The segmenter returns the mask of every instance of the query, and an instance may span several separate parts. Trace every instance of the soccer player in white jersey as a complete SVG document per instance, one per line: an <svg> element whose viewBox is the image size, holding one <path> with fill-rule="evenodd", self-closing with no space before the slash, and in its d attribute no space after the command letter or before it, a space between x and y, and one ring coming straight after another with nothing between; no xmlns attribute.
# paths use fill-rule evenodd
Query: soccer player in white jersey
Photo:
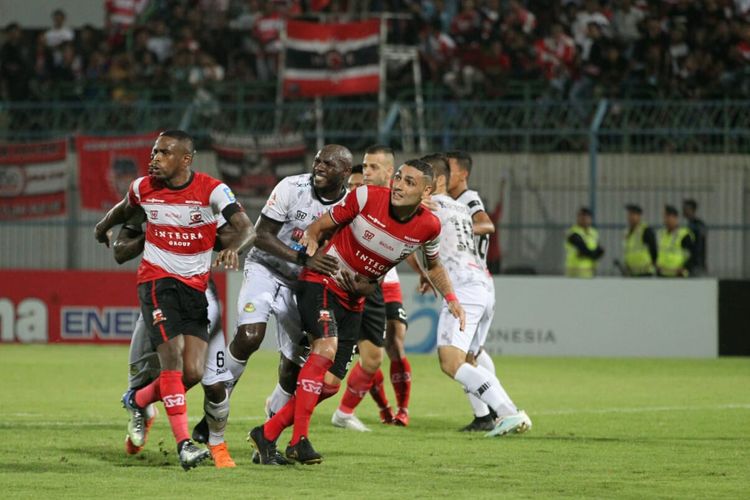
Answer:
<svg viewBox="0 0 750 500"><path fill-rule="evenodd" d="M437 204L436 213L441 223L440 253L449 276L454 285L456 294L466 313L466 325L464 331L460 331L458 323L445 307L441 310L438 322L437 334L438 354L441 368L444 373L461 384L467 392L473 394L496 413L499 419L487 436L504 435L514 433L522 433L530 429L532 424L525 412L517 409L494 373L467 361L467 354L484 342L493 317L495 300L492 280L476 249L472 221L468 207L450 197L446 191L451 174L445 157L441 155L430 155L421 159L432 165L435 172L435 189L431 200Z"/></svg>
<svg viewBox="0 0 750 500"><path fill-rule="evenodd" d="M471 156L466 152L457 150L446 153L450 169L450 179L447 189L450 196L468 207L472 222L475 245L481 261L487 270L486 261L490 235L495 232L494 224L487 213L478 192L468 188L468 181L473 163ZM493 430L496 417L492 409L471 393L466 392L475 418L461 430L471 432ZM484 350L484 338L480 344L471 347L469 354L469 361L475 362L493 374L497 373L491 356ZM491 294L495 294L494 281L490 280Z"/></svg>
<svg viewBox="0 0 750 500"><path fill-rule="evenodd" d="M225 384L233 379L225 366L226 348L224 332L221 326L221 314L220 305L214 283L210 280L206 293L210 328L205 370L201 382L204 392L204 419L206 428L203 435L198 436L193 432L193 440L200 443L207 443L216 468L230 468L236 466L228 450L224 437L229 411L229 399ZM161 366L155 349L149 339L142 314L140 314L131 337L129 356L128 389L135 390L148 384L158 377ZM143 250L145 238L141 225L145 220L145 214L140 214L123 225L112 245L114 256L119 265L138 256ZM225 247L223 242L229 243L233 236L222 216L217 224L217 241L214 250L218 251ZM155 405L151 404L144 408L145 424L141 429L143 445L156 415ZM142 451L144 445L136 446L128 434L125 441L126 454L133 455Z"/></svg>
<svg viewBox="0 0 750 500"><path fill-rule="evenodd" d="M249 358L259 347L265 335L267 323L271 314L275 316L277 327L276 335L280 353L279 382L267 402L266 412L271 416L284 406L296 389L299 367L305 363L309 350L308 342L302 330L295 294L297 278L303 265L328 275L339 270L336 259L321 252L309 258L298 244L306 227L343 200L346 194L345 182L351 170L351 154L344 146L325 145L316 155L312 167L312 172L283 178L274 189L262 210L257 222L255 247L246 258L243 284L237 301L238 323L236 334L228 348L227 364L236 384L245 370ZM270 458L270 463L286 461L279 455Z"/></svg>

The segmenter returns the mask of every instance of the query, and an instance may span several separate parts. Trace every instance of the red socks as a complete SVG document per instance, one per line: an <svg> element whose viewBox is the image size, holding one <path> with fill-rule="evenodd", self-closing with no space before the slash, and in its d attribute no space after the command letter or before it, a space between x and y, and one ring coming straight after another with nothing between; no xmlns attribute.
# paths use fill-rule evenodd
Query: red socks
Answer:
<svg viewBox="0 0 750 500"><path fill-rule="evenodd" d="M173 433L178 444L183 441L189 439L187 409L184 385L182 379L182 372L175 370L162 370L158 379L161 396Z"/></svg>
<svg viewBox="0 0 750 500"><path fill-rule="evenodd" d="M405 357L397 361L396 360L392 361L390 369L391 381L393 385L399 409L407 409L409 402L411 382L411 368L407 358Z"/></svg>
<svg viewBox="0 0 750 500"><path fill-rule="evenodd" d="M264 424L264 438L271 440L276 440L283 430L294 423L296 400L296 395L293 395L286 405L279 410L275 415ZM318 400L318 404L323 401L335 395L339 391L340 385L335 386L324 383Z"/></svg>
<svg viewBox="0 0 750 500"><path fill-rule="evenodd" d="M378 406L381 411L389 407L389 403L386 395L383 382L384 382L384 377L381 369L378 369L374 375L372 386L370 389L370 393L372 397Z"/></svg>
<svg viewBox="0 0 750 500"><path fill-rule="evenodd" d="M317 354L312 353L298 375L298 385L295 393L296 397L294 415L294 426L292 438L290 443L292 446L296 445L302 436L307 436L309 432L310 419L314 409L320 397L323 386L323 380L326 372L333 365L333 360L327 358Z"/></svg>
<svg viewBox="0 0 750 500"><path fill-rule="evenodd" d="M361 401L373 385L376 375L368 373L361 367L360 363L356 363L348 378L346 390L340 403L339 410L347 414L351 414Z"/></svg>
<svg viewBox="0 0 750 500"><path fill-rule="evenodd" d="M136 391L135 396L135 402L138 407L144 408L150 404L161 400L160 385L160 381L161 377L158 377L149 384Z"/></svg>

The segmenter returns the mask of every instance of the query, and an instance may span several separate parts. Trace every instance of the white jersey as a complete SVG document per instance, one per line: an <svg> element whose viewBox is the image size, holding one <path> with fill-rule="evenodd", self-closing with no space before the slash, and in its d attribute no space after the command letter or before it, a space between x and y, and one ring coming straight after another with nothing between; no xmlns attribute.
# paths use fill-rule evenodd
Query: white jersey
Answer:
<svg viewBox="0 0 750 500"><path fill-rule="evenodd" d="M478 192L473 190L466 190L455 199L468 207L470 216L473 217L477 213L481 211L487 212L486 211ZM474 235L474 241L476 249L485 269L487 268L486 262L490 239L490 235Z"/></svg>
<svg viewBox="0 0 750 500"><path fill-rule="evenodd" d="M440 256L453 284L457 286L464 283L480 281L484 282L489 279L485 264L478 254L474 240L472 219L469 207L447 195L441 194L432 196L432 200L438 204L437 215L441 223Z"/></svg>
<svg viewBox="0 0 750 500"><path fill-rule="evenodd" d="M261 211L262 215L283 225L277 236L284 244L291 247L300 240L305 229L333 206L344 200L346 192L342 191L341 195L336 200L326 201L317 196L313 187L311 174L307 173L286 177L277 184ZM289 287L296 281L301 269L299 265L279 258L255 247L247 255L246 262L253 262L261 264L270 270Z"/></svg>

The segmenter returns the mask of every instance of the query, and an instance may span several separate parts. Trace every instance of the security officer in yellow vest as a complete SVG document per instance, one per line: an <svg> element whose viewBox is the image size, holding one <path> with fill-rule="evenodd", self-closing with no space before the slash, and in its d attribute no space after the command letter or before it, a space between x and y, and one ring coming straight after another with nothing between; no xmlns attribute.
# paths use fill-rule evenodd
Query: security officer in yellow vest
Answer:
<svg viewBox="0 0 750 500"><path fill-rule="evenodd" d="M565 275L569 277L590 278L595 275L596 263L604 254L604 250L599 244L599 238L598 231L592 227L592 212L586 207L581 207L577 213L576 224L569 229L566 234L565 248L566 252Z"/></svg>
<svg viewBox="0 0 750 500"><path fill-rule="evenodd" d="M642 221L642 207L636 204L626 204L628 227L625 232L623 241L624 247L624 266L623 271L625 275L635 277L653 276L655 274L658 251L656 238L654 230Z"/></svg>
<svg viewBox="0 0 750 500"><path fill-rule="evenodd" d="M664 211L664 228L659 230L657 235L658 245L658 257L656 263L658 276L666 277L688 277L693 266L694 256L694 239L690 230L679 225L679 213L675 206L666 205Z"/></svg>

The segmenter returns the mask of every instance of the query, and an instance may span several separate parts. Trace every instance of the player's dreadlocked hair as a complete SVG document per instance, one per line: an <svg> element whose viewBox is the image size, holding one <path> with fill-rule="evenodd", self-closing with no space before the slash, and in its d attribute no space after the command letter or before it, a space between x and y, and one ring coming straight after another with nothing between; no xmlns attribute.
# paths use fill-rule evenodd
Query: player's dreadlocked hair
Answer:
<svg viewBox="0 0 750 500"><path fill-rule="evenodd" d="M422 157L420 160L429 164L433 167L435 184L437 183L437 179L441 176L445 176L446 182L446 188L450 182L450 170L447 157L443 154L439 153L433 153Z"/></svg>
<svg viewBox="0 0 750 500"><path fill-rule="evenodd" d="M460 150L455 150L444 153L448 159L452 159L456 160L458 166L470 175L473 163L471 155L468 152Z"/></svg>
<svg viewBox="0 0 750 500"><path fill-rule="evenodd" d="M167 130L160 133L160 136L173 138L183 143L186 149L190 155L194 155L195 151L194 140L192 136L186 132L178 129L170 129L172 130Z"/></svg>

